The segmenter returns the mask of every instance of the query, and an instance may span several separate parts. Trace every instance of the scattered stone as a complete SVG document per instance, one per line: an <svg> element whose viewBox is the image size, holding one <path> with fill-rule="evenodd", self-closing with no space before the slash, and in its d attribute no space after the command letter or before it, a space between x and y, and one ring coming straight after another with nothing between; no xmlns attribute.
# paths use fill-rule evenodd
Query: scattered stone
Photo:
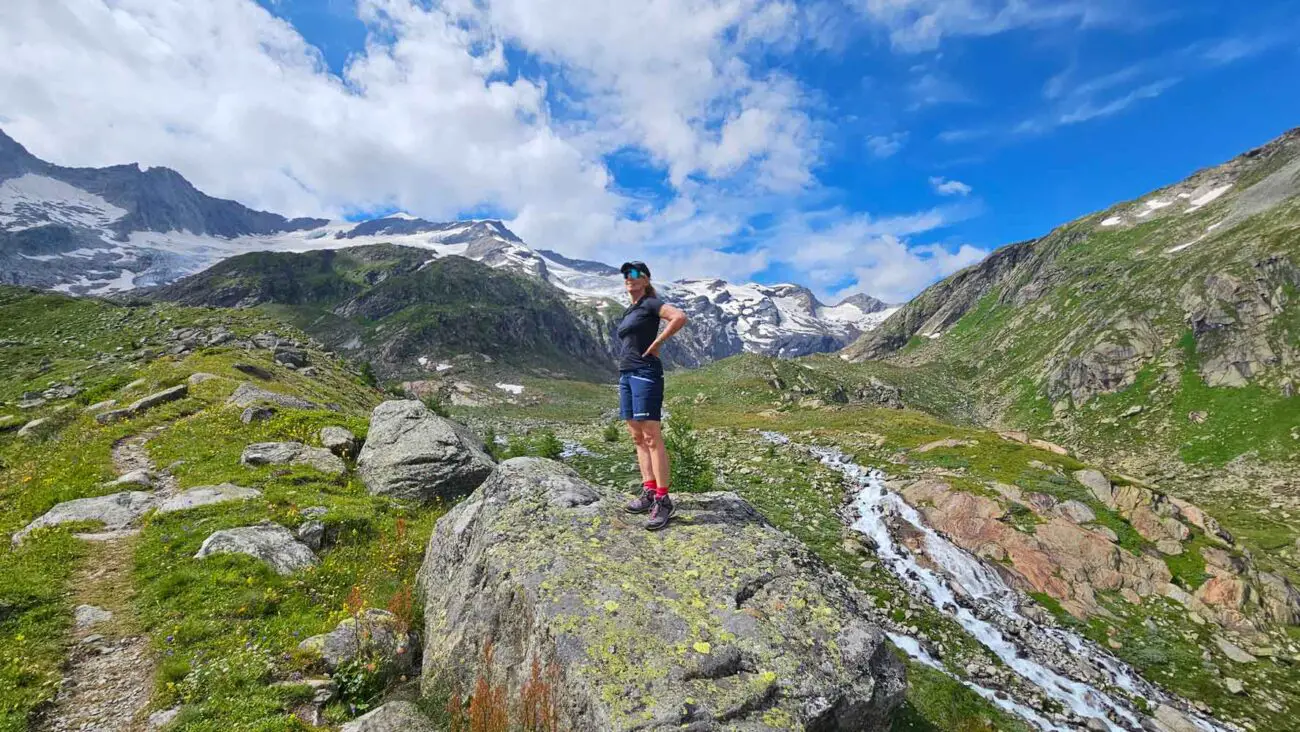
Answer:
<svg viewBox="0 0 1300 732"><path fill-rule="evenodd" d="M278 574L287 575L316 564L318 560L309 548L296 540L289 530L277 524L262 524L217 531L205 539L194 558L199 559L218 554L231 553L245 554L257 558L271 566Z"/></svg>
<svg viewBox="0 0 1300 732"><path fill-rule="evenodd" d="M1181 711L1167 704L1160 704L1153 715L1154 719L1163 726L1162 732L1203 732L1203 728Z"/></svg>
<svg viewBox="0 0 1300 732"><path fill-rule="evenodd" d="M1096 520L1096 513L1088 505L1076 500L1068 500L1054 507L1055 512L1070 521L1077 524L1087 523Z"/></svg>
<svg viewBox="0 0 1300 732"><path fill-rule="evenodd" d="M1204 411L1192 411L1188 413L1188 420L1196 424L1203 424L1208 418L1208 413Z"/></svg>
<svg viewBox="0 0 1300 732"><path fill-rule="evenodd" d="M322 409L319 404L291 395L282 394L263 389L247 382L242 382L227 400L226 404L243 408L260 405L271 404L285 408L300 409Z"/></svg>
<svg viewBox="0 0 1300 732"><path fill-rule="evenodd" d="M1231 694L1238 695L1243 695L1245 692L1243 682L1238 679L1230 677L1225 677L1224 682L1225 687Z"/></svg>
<svg viewBox="0 0 1300 732"><path fill-rule="evenodd" d="M75 625L77 629L83 629L112 620L114 614L107 610L94 606L82 604L76 607L74 611Z"/></svg>
<svg viewBox="0 0 1300 732"><path fill-rule="evenodd" d="M300 513L304 518L313 519L317 519L321 518L327 514L328 510L326 507L320 506L315 506L302 509Z"/></svg>
<svg viewBox="0 0 1300 732"><path fill-rule="evenodd" d="M1055 443L1040 439L1031 439L1027 442L1032 447L1059 455L1068 456L1070 453L1068 449Z"/></svg>
<svg viewBox="0 0 1300 732"><path fill-rule="evenodd" d="M153 477L149 470L145 469L137 469L129 472L120 476L114 480L106 484L109 487L118 487L130 485L134 485L147 489L153 489Z"/></svg>
<svg viewBox="0 0 1300 732"><path fill-rule="evenodd" d="M355 617L346 618L331 632L306 639L299 646L300 651L321 659L325 666L332 671L357 658L374 659L387 670L398 675L412 674L418 662L419 648L417 638L398 618L388 611L370 608L363 611Z"/></svg>
<svg viewBox="0 0 1300 732"><path fill-rule="evenodd" d="M936 449L945 448L969 447L979 444L972 440L948 439L942 439L919 446L912 451L915 453L925 453Z"/></svg>
<svg viewBox="0 0 1300 732"><path fill-rule="evenodd" d="M315 378L319 373L316 367L312 366L309 366L298 370L298 373L305 377L311 378Z"/></svg>
<svg viewBox="0 0 1300 732"><path fill-rule="evenodd" d="M187 382L190 386L194 386L213 380L221 378L214 374L202 372L197 372L192 374L188 377Z"/></svg>
<svg viewBox="0 0 1300 732"><path fill-rule="evenodd" d="M450 501L470 493L487 478L495 465L478 438L461 425L434 414L419 401L404 400L383 402L373 410L368 436L357 461L358 470L370 493L426 501L438 499Z"/></svg>
<svg viewBox="0 0 1300 732"><path fill-rule="evenodd" d="M1251 663L1257 661L1256 657L1252 655L1243 649L1221 637L1216 636L1214 640L1219 649L1231 660L1237 663Z"/></svg>
<svg viewBox="0 0 1300 732"><path fill-rule="evenodd" d="M153 713L149 716L147 721L148 729L152 731L162 729L172 722L180 713L181 707L174 707L172 708L158 711Z"/></svg>
<svg viewBox="0 0 1300 732"><path fill-rule="evenodd" d="M122 391L127 392L142 388L147 385L148 381L144 378L140 378L125 385L122 389Z"/></svg>
<svg viewBox="0 0 1300 732"><path fill-rule="evenodd" d="M554 686L560 729L647 729L646 719L671 720L671 727L762 729L764 715L778 716L788 728L830 730L887 729L891 712L902 702L906 686L900 661L892 653L881 630L868 622L863 594L812 556L799 541L775 529L748 503L730 491L678 495L676 521L667 531L676 551L659 550L666 536L646 531L623 515L624 494L606 494L560 463L538 458L517 458L503 462L477 490L438 521L418 577L426 618L422 683L426 692L447 681L469 689L483 668L482 638L491 638L511 655L496 662L523 666L530 658L560 668ZM728 644L742 649L753 665L741 664L731 676L711 682L729 693L699 694L700 682L684 679L685 674L645 674L643 668L688 668ZM623 588L661 582L664 577L682 578L712 615L706 631L680 603L643 600ZM508 698L518 698L527 673L503 677ZM789 609L799 602L816 603L818 622ZM625 642L635 644L638 664L629 668L626 654L610 647ZM716 582L704 577L735 578Z"/></svg>
<svg viewBox="0 0 1300 732"><path fill-rule="evenodd" d="M164 500L158 509L158 513L169 513L222 503L236 501L248 500L261 497L262 493L255 489L243 487L228 483L224 483L216 486L202 486L189 489L176 494Z"/></svg>
<svg viewBox="0 0 1300 732"><path fill-rule="evenodd" d="M1098 500L1105 505L1112 508L1115 506L1115 497L1111 482L1099 471L1092 469L1085 469L1072 473L1075 479L1089 489Z"/></svg>
<svg viewBox="0 0 1300 732"><path fill-rule="evenodd" d="M263 465L305 465L333 475L343 475L347 469L343 460L326 449L310 447L298 442L280 442L278 443L255 443L246 447L241 457L241 464L254 466Z"/></svg>
<svg viewBox="0 0 1300 732"><path fill-rule="evenodd" d="M274 408L259 406L249 406L241 414L241 423L246 425L269 420L276 414Z"/></svg>
<svg viewBox="0 0 1300 732"><path fill-rule="evenodd" d="M322 521L316 520L311 520L302 524L296 532L297 538L314 551L319 551L322 546L326 528Z"/></svg>
<svg viewBox="0 0 1300 732"><path fill-rule="evenodd" d="M156 406L181 399L188 395L188 384L182 384L147 396L137 401L125 409L109 411L97 415L96 422L105 425L128 418L134 417Z"/></svg>
<svg viewBox="0 0 1300 732"><path fill-rule="evenodd" d="M3 432L18 428L23 422L17 417L13 415L0 415L0 432Z"/></svg>
<svg viewBox="0 0 1300 732"><path fill-rule="evenodd" d="M308 365L308 357L306 352L300 349L281 345L276 347L273 353L273 358L277 364L293 368L301 368Z"/></svg>
<svg viewBox="0 0 1300 732"><path fill-rule="evenodd" d="M436 729L415 704L407 701L391 701L364 715L343 725L340 732L436 732Z"/></svg>
<svg viewBox="0 0 1300 732"><path fill-rule="evenodd" d="M34 436L39 428L49 422L49 418L40 418L27 422L17 433L18 438L26 438Z"/></svg>
<svg viewBox="0 0 1300 732"><path fill-rule="evenodd" d="M1143 412L1144 408L1142 405L1132 405L1121 414L1121 418L1131 418Z"/></svg>
<svg viewBox="0 0 1300 732"><path fill-rule="evenodd" d="M88 406L83 409L83 412L88 413L92 413L105 410L117 405L117 400L113 399L108 399Z"/></svg>
<svg viewBox="0 0 1300 732"><path fill-rule="evenodd" d="M357 439L352 432L342 427L330 426L322 429L320 433L320 439L322 446L341 457L348 458L356 454L357 446Z"/></svg>
<svg viewBox="0 0 1300 732"><path fill-rule="evenodd" d="M1177 539L1166 537L1156 541L1156 549L1163 554L1171 556L1181 555L1184 550L1182 545Z"/></svg>
<svg viewBox="0 0 1300 732"><path fill-rule="evenodd" d="M126 528L155 505L155 498L151 493L132 491L98 497L79 499L59 504L14 535L12 542L19 545L24 537L37 528L82 521L97 521L103 523L105 529L112 531Z"/></svg>
<svg viewBox="0 0 1300 732"><path fill-rule="evenodd" d="M232 365L234 369L258 379L265 381L269 381L274 379L274 375L269 371L262 367L253 364L241 363L236 363Z"/></svg>

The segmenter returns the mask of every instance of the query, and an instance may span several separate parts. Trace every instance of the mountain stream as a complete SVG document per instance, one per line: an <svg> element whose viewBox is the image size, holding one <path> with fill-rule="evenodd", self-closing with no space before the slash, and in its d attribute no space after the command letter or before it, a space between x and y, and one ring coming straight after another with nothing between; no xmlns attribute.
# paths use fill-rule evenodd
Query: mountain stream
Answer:
<svg viewBox="0 0 1300 732"><path fill-rule="evenodd" d="M856 464L836 448L796 445L779 432L763 432L765 441L802 449L845 478L854 489L852 528L873 540L879 560L911 589L955 621L1013 671L1080 718L1108 730L1144 730L1140 714L1127 702L1049 666L1047 658L1067 658L1089 669L1090 675L1151 704L1174 707L1169 696L1141 678L1125 664L1074 632L1036 624L1019 611L1020 595L978 559L959 548L927 526L917 511L885 486L883 473ZM1075 727L1045 718L1042 714L984 687L962 680L964 684L996 705L1045 730L1068 730ZM942 572L937 572L918 562L909 549L898 544L888 527L887 516L911 524L923 537L926 555ZM890 640L917 662L948 673L915 639L891 632ZM1178 714L1205 732L1224 732L1224 728L1184 710ZM1034 637L1034 644L1013 641L1013 637ZM1021 629L1012 635L1007 628Z"/></svg>

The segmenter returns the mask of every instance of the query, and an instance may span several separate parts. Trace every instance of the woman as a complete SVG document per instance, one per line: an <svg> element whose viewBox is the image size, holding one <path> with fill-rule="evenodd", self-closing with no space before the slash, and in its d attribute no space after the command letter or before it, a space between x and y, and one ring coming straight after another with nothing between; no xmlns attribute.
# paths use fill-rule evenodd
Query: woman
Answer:
<svg viewBox="0 0 1300 732"><path fill-rule="evenodd" d="M619 386L621 418L626 422L635 444L643 485L641 495L627 504L626 511L633 513L649 513L646 529L657 530L666 527L674 509L669 493L670 475L669 459L661 436L661 413L664 391L664 373L659 351L663 343L686 324L688 318L679 308L661 302L650 280L650 269L642 262L629 262L622 265L621 270L632 305L624 311L617 332L621 345L619 364L620 378ZM659 333L659 320L667 321L666 329Z"/></svg>

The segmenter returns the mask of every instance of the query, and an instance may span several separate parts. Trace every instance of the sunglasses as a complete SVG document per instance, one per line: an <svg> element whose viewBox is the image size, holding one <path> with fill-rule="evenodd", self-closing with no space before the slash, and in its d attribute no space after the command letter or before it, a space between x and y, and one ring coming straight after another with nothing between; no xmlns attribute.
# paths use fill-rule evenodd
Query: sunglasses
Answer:
<svg viewBox="0 0 1300 732"><path fill-rule="evenodd" d="M629 268L625 273L625 279L639 279L642 275L640 271L634 268Z"/></svg>

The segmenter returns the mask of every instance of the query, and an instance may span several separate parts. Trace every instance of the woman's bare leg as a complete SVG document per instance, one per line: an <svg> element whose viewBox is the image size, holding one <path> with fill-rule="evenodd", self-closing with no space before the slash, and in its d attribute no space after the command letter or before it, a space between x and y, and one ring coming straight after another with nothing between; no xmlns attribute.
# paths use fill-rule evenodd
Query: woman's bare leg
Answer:
<svg viewBox="0 0 1300 732"><path fill-rule="evenodd" d="M671 482L669 458L661 435L661 423L657 421L644 421L641 426L642 440L648 455L651 469L660 493L667 492Z"/></svg>
<svg viewBox="0 0 1300 732"><path fill-rule="evenodd" d="M648 423L629 420L626 423L635 445L638 463L642 478L643 485L647 481L655 480L651 453L645 442L643 425Z"/></svg>

